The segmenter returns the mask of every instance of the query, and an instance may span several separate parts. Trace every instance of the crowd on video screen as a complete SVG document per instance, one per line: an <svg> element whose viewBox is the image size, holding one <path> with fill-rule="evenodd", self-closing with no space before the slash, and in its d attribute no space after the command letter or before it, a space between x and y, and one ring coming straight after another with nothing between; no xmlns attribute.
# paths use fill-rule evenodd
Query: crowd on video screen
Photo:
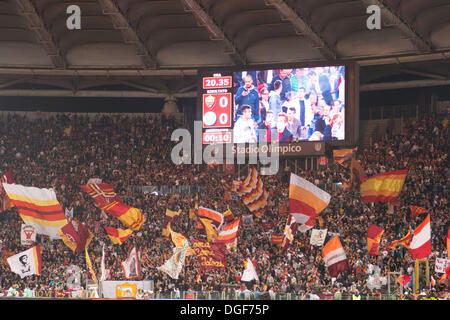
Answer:
<svg viewBox="0 0 450 320"><path fill-rule="evenodd" d="M345 66L328 66L324 67L235 72L233 76L234 100L233 142L238 143L311 141L328 140L345 140Z"/></svg>

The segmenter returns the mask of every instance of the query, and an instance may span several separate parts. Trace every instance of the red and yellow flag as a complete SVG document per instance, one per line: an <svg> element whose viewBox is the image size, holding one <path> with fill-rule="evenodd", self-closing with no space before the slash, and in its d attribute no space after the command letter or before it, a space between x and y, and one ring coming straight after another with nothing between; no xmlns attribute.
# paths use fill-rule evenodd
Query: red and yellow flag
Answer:
<svg viewBox="0 0 450 320"><path fill-rule="evenodd" d="M425 212L429 211L424 208L418 206L410 205L411 215L411 219L413 219L418 216L422 214L423 213L427 213Z"/></svg>
<svg viewBox="0 0 450 320"><path fill-rule="evenodd" d="M222 230L218 232L217 239L216 237L214 243L222 243L226 244L231 243L235 240L238 234L239 230L240 221L240 217L239 217L232 222L224 226Z"/></svg>
<svg viewBox="0 0 450 320"><path fill-rule="evenodd" d="M87 248L85 248L85 254L87 265L88 274L91 279L97 282L96 274L95 273L90 257L88 253Z"/></svg>
<svg viewBox="0 0 450 320"><path fill-rule="evenodd" d="M339 149L337 149L333 150L333 158L334 162L344 165L345 162L351 159L356 152L357 151L357 147L352 149L351 148Z"/></svg>
<svg viewBox="0 0 450 320"><path fill-rule="evenodd" d="M99 208L109 213L113 216L117 218L126 226L130 229L134 231L139 230L142 225L145 221L145 217L142 213L140 209L129 206L126 205L117 201L113 201L113 202L105 206Z"/></svg>
<svg viewBox="0 0 450 320"><path fill-rule="evenodd" d="M363 202L391 202L396 201L401 191L408 172L407 170L402 170L398 171L388 172L377 174L369 178L362 182L360 187L361 193L361 197Z"/></svg>
<svg viewBox="0 0 450 320"><path fill-rule="evenodd" d="M129 206L124 204L119 196L115 192L112 186L108 184L88 184L80 187L80 188L93 198L97 207L107 212L118 219L126 226L132 230L135 231L139 230L142 225L145 221L145 217L142 213L140 209Z"/></svg>
<svg viewBox="0 0 450 320"><path fill-rule="evenodd" d="M131 235L133 231L131 229L127 229L123 230L124 229L118 229L110 227L104 227L113 244L117 244L120 245L126 241Z"/></svg>
<svg viewBox="0 0 450 320"><path fill-rule="evenodd" d="M377 256L379 251L379 244L381 240L382 235L383 235L384 231L383 229L375 225L371 224L368 229L367 244L369 255L373 256Z"/></svg>
<svg viewBox="0 0 450 320"><path fill-rule="evenodd" d="M67 224L58 231L59 234L64 243L74 252L81 252L87 248L93 238L92 232L87 228L85 224L82 223L75 219Z"/></svg>
<svg viewBox="0 0 450 320"><path fill-rule="evenodd" d="M206 234L208 242L212 242L217 236L216 229L213 227L212 222L210 219L203 218L199 218L200 221L203 225L206 232Z"/></svg>
<svg viewBox="0 0 450 320"><path fill-rule="evenodd" d="M450 226L448 231L447 238L447 242L446 240L447 246L447 257L450 257Z"/></svg>
<svg viewBox="0 0 450 320"><path fill-rule="evenodd" d="M406 236L399 240L392 241L389 246L389 247L391 250L395 249L398 245L402 245L407 248L409 249L410 244L412 239L411 231L411 227L410 226L409 231Z"/></svg>

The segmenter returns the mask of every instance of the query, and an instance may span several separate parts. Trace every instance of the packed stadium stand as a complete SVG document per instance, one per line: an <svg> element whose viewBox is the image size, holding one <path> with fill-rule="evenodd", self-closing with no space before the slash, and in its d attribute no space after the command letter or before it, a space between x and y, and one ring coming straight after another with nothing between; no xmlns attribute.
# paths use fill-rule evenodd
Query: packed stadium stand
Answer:
<svg viewBox="0 0 450 320"><path fill-rule="evenodd" d="M0 298L90 299L95 298L249 300L450 300L449 128L450 28L448 1L396 0L245 0L72 0L0 0L0 272ZM281 156L276 174L264 175L263 163L174 163L171 152L181 143L172 137L176 129L186 129L194 135L194 121L205 121L204 96L224 93L202 88L203 69L215 77L221 72L232 77L231 128L249 113L250 130L269 128L273 135L263 142L284 142L317 149L323 141L323 153ZM255 95L240 105L239 94L247 87ZM379 12L380 28L371 27L368 19ZM257 130L252 136L244 143L262 141ZM379 181L387 181L387 190L378 191ZM294 133L292 117L297 119L300 129ZM311 119L304 116L306 104L311 108ZM312 220L304 221L297 217L307 213ZM266 116L276 113L272 124ZM276 130L286 123L285 132ZM305 100L298 99L303 89Z"/></svg>

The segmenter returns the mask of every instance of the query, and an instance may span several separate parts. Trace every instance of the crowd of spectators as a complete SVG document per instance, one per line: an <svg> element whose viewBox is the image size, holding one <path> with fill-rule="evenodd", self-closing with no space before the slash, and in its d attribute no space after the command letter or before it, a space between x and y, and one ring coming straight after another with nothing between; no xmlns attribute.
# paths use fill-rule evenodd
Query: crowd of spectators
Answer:
<svg viewBox="0 0 450 320"><path fill-rule="evenodd" d="M223 212L230 209L235 217L251 214L237 196L224 200L224 185L246 177L244 167L239 176L224 174L222 166L173 164L169 156L175 142L170 141L171 132L182 125L170 116L154 117L99 114L92 116L72 114L63 114L31 120L20 115L2 114L0 118L0 175L13 169L15 184L54 189L63 208L73 209L73 217L85 223L95 235L88 249L99 278L102 248L105 244L107 280L124 280L121 262L125 260L130 249L135 246L141 253L141 280L153 280L155 292L185 291L218 292L250 291L297 294L308 299L321 294L337 296L354 293L356 289L361 294L375 296L386 292L388 271L412 275L414 263L407 249L401 246L394 250L387 249L389 242L404 237L411 225L413 231L425 216L410 218L409 205L421 206L430 211L432 230L432 254L429 258L431 274L437 283L429 289L429 295L443 296L447 292L444 285L437 284L441 275L434 272L435 257L448 258L445 240L449 226L448 183L450 175L448 163L448 120L428 118L406 123L400 135L388 133L384 139L358 151L357 155L368 176L385 171L408 169L408 174L398 202L389 204L362 203L358 188L342 189L341 184L350 180L349 169L332 162L315 170L300 170L296 173L332 194L329 206L321 213L316 228L328 228L328 236L339 234L351 268L336 278L330 278L322 259L321 247L309 245L310 232L297 232L293 243L286 253L282 253L279 245L272 244L270 235L283 233L288 216L282 209L288 202L290 168L281 168L277 175L263 176L264 185L269 193L269 207L260 219L255 219L252 228L241 228L236 248L226 252L228 265L226 269L201 273L201 281L195 281L200 270L195 256L188 256L179 278L175 280L157 269L172 255L173 243L161 235L166 209L181 210L180 218L171 228L191 240L200 237L195 219L189 218L189 210L194 207L194 193L172 194L144 193L135 186L190 186L200 188L199 205ZM5 258L28 248L21 245L20 236L21 219L15 207L2 213L0 217L0 243L3 261L0 265L0 289L15 288L22 293L28 288L53 292L54 296L63 296L68 287L69 267L75 265L81 269L81 286L85 286L88 277L84 253L74 253L60 240L51 241L47 236L37 235L37 242L42 245L42 274L21 279L10 270ZM142 210L147 222L121 246L112 244L103 227L124 228L119 221L94 206L93 200L80 189L91 178L100 178L103 182L112 184L125 203ZM385 229L378 257L369 257L367 250L367 227L373 223ZM247 258L255 261L259 281L245 284L240 281Z"/></svg>
<svg viewBox="0 0 450 320"><path fill-rule="evenodd" d="M324 67L304 68L238 72L234 76L234 94L235 109L233 134L235 143L245 143L261 141L272 141L287 142L292 141L345 140L344 128L345 110L345 66L331 66ZM261 134L261 128L268 131L266 135Z"/></svg>

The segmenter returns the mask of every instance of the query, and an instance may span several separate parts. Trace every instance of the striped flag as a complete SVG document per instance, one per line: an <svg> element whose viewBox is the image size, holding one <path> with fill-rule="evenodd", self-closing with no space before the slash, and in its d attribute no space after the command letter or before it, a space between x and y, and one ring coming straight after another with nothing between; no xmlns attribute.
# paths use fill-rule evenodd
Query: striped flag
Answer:
<svg viewBox="0 0 450 320"><path fill-rule="evenodd" d="M85 250L89 245L92 239L93 239L93 235L91 231L87 228L85 224L82 223L75 219L67 224L58 231L59 234L64 243L74 252L81 252Z"/></svg>
<svg viewBox="0 0 450 320"><path fill-rule="evenodd" d="M112 186L108 184L100 183L102 184L89 184L79 187L94 199L96 207L107 212L122 222L126 226L132 230L135 231L139 230L142 225L145 221L145 217L142 213L140 209L129 206L124 204L119 196L115 192Z"/></svg>
<svg viewBox="0 0 450 320"><path fill-rule="evenodd" d="M414 235L409 248L410 252L415 260L418 259L423 259L427 257L431 254L431 235L430 214L425 219L414 231Z"/></svg>
<svg viewBox="0 0 450 320"><path fill-rule="evenodd" d="M352 158L357 151L357 147L352 149L353 148L337 149L333 150L333 160L337 163L345 166L345 163Z"/></svg>
<svg viewBox="0 0 450 320"><path fill-rule="evenodd" d="M271 235L271 240L272 244L281 244L283 240L284 235L271 234L273 235Z"/></svg>
<svg viewBox="0 0 450 320"><path fill-rule="evenodd" d="M221 213L217 211L200 206L198 210L198 217L210 220L212 224L216 230L220 229L222 225L224 222L224 215Z"/></svg>
<svg viewBox="0 0 450 320"><path fill-rule="evenodd" d="M11 269L11 271L17 274L22 278L32 275L36 274L37 275L41 274L42 269L41 256L41 247L38 245L29 249L14 255L7 258L7 261Z"/></svg>
<svg viewBox="0 0 450 320"><path fill-rule="evenodd" d="M281 244L282 252L285 252L289 247L292 242L293 242L295 233L297 229L297 225L295 217L290 215L288 218L284 231L282 243Z"/></svg>
<svg viewBox="0 0 450 320"><path fill-rule="evenodd" d="M350 269L346 255L338 236L335 236L326 243L322 250L322 256L329 273L331 277L336 277L340 272L344 272Z"/></svg>
<svg viewBox="0 0 450 320"><path fill-rule="evenodd" d="M367 245L368 251L370 256L377 256L379 251L379 245L381 240L382 234L383 236L384 231L383 229L375 225L371 224L368 229L367 241Z"/></svg>
<svg viewBox="0 0 450 320"><path fill-rule="evenodd" d="M429 211L424 208L418 206L410 205L411 215L411 219L413 219L418 216L422 214L423 213L427 213L425 212Z"/></svg>
<svg viewBox="0 0 450 320"><path fill-rule="evenodd" d="M126 279L138 279L141 277L140 260L139 254L135 246L130 251L128 256L126 260L121 263L123 271L123 273Z"/></svg>
<svg viewBox="0 0 450 320"><path fill-rule="evenodd" d="M412 279L412 277L404 274L400 276L396 279L397 283L401 284L404 288Z"/></svg>
<svg viewBox="0 0 450 320"><path fill-rule="evenodd" d="M380 202L392 202L397 200L402 188L407 175L408 170L402 170L398 171L388 172L377 174L369 178L362 182L360 186L361 196L363 202L371 202L375 203Z"/></svg>
<svg viewBox="0 0 450 320"><path fill-rule="evenodd" d="M239 231L240 221L240 217L239 217L232 222L224 226L221 231L220 230L217 237L214 241L214 243L222 243L226 244L234 242L237 236Z"/></svg>
<svg viewBox="0 0 450 320"><path fill-rule="evenodd" d="M290 214L295 217L296 222L299 226L298 231L305 232L310 229L315 225L317 215L328 206L331 198L330 194L319 188L312 183L292 173L291 172L289 191L289 200Z"/></svg>
<svg viewBox="0 0 450 320"><path fill-rule="evenodd" d="M142 213L140 209L129 206L117 201L113 201L113 202L99 208L107 212L116 218L124 224L128 228L134 231L139 230L142 225L145 221L145 217Z"/></svg>
<svg viewBox="0 0 450 320"><path fill-rule="evenodd" d="M94 199L96 206L102 207L109 203L114 202L112 201L122 202L121 198L116 194L112 185L104 183L88 183L79 187ZM92 182L92 179L88 180Z"/></svg>
<svg viewBox="0 0 450 320"><path fill-rule="evenodd" d="M110 227L104 227L106 232L111 240L112 243L115 244L121 245L122 244L130 237L133 232L131 229L118 229Z"/></svg>
<svg viewBox="0 0 450 320"><path fill-rule="evenodd" d="M411 228L410 226L409 231L406 236L399 240L392 241L389 246L389 247L391 250L395 249L398 245L402 245L407 248L409 249L412 238L411 232Z"/></svg>
<svg viewBox="0 0 450 320"><path fill-rule="evenodd" d="M18 210L20 216L23 220L26 223L34 226L37 234L42 234L47 235L52 239L61 239L57 231L68 223L61 205L57 200L55 191L52 189L42 189L34 187L27 187L15 184L3 184L6 193Z"/></svg>
<svg viewBox="0 0 450 320"><path fill-rule="evenodd" d="M258 173L256 167L252 166L248 175L245 180L241 183L234 182L231 190L236 192L241 198L244 203L248 207L249 211L257 217L259 217L266 211L268 204L268 193L265 188L261 177Z"/></svg>

